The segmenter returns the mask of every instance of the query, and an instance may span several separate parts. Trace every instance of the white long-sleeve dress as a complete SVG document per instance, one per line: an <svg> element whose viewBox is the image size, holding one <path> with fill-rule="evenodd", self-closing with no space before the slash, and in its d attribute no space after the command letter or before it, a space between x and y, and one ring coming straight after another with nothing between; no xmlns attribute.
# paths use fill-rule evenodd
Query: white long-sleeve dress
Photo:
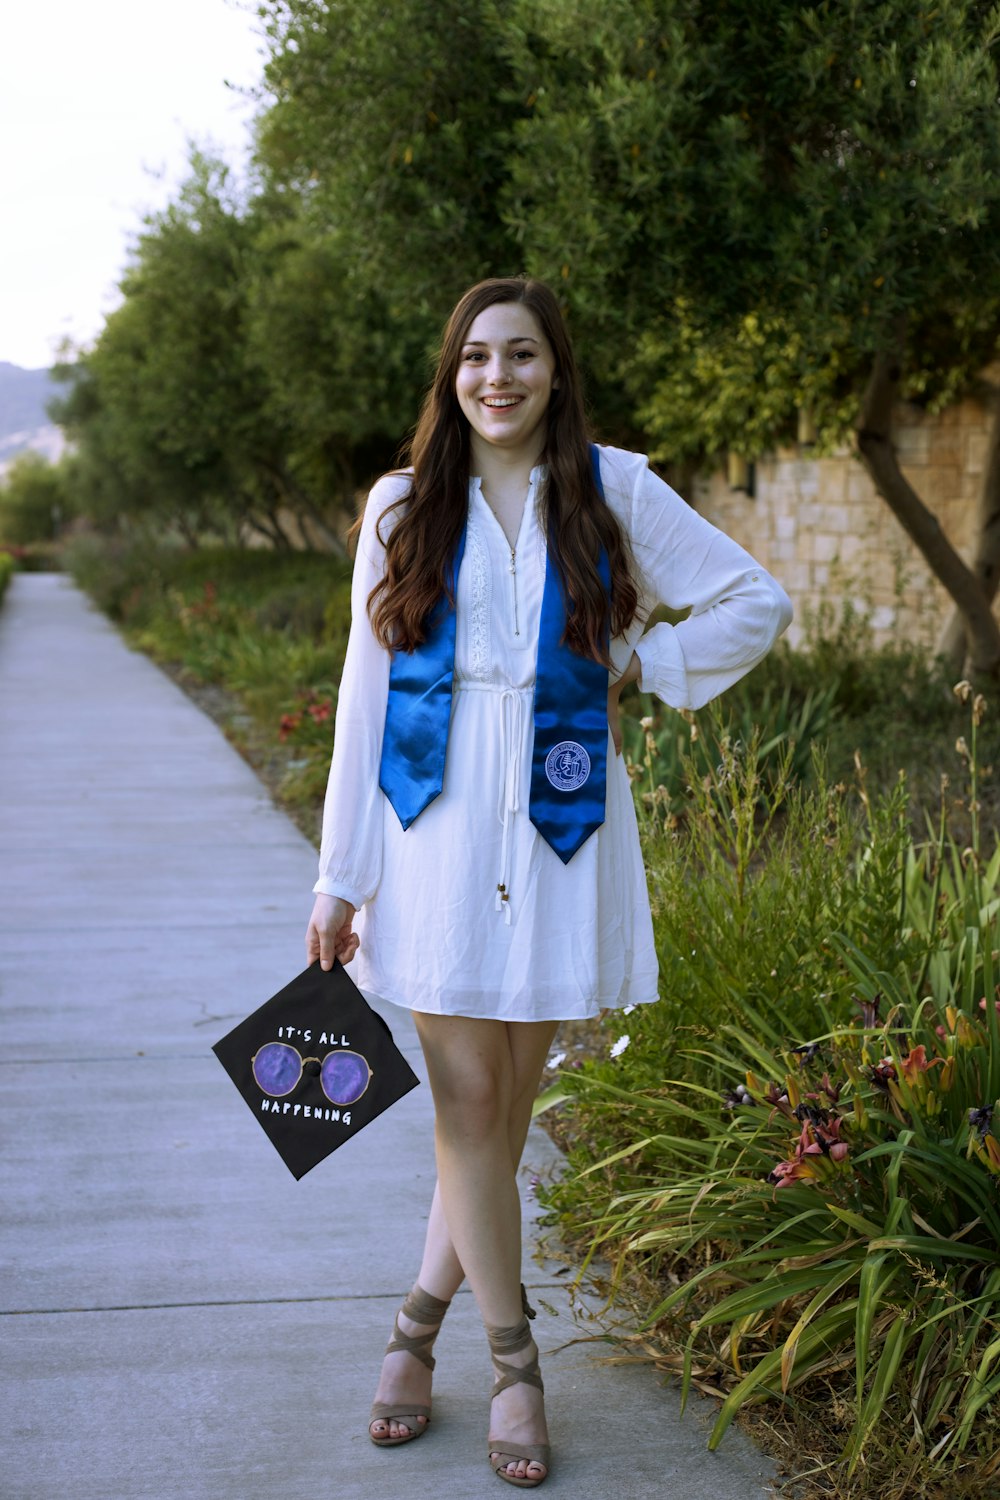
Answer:
<svg viewBox="0 0 1000 1500"><path fill-rule="evenodd" d="M473 478L470 484L467 542L457 584L457 628L453 700L443 791L405 832L378 784L390 655L373 637L366 605L385 563L375 529L379 516L409 487L406 475L383 476L368 497L352 586L352 624L336 715L335 742L326 799L317 891L344 898L356 907L360 949L349 970L364 992L417 1011L523 1021L585 1018L604 1008L657 1000L657 963L635 812L627 772L609 737L606 821L565 866L529 821L533 689L546 553L540 505L546 470L534 469L516 544L516 573L506 537ZM615 675L623 673L635 649L643 666L640 686L676 708L700 708L759 662L791 620L791 606L782 588L747 552L696 513L650 469L642 455L606 447L599 450L605 497L630 539L641 603L634 625L610 644ZM679 625L660 624L642 634L656 604L692 611ZM496 900L500 883L510 894L506 906Z"/></svg>

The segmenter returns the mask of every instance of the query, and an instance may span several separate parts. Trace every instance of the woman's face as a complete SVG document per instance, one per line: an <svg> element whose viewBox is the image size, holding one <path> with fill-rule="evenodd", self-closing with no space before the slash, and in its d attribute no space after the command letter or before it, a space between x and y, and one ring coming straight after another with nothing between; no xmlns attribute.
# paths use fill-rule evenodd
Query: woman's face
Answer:
<svg viewBox="0 0 1000 1500"><path fill-rule="evenodd" d="M474 319L464 338L456 378L456 396L472 430L472 459L489 447L513 453L523 452L535 462L545 446L546 416L552 390L557 384L553 351L534 314L523 303L500 303L489 306Z"/></svg>

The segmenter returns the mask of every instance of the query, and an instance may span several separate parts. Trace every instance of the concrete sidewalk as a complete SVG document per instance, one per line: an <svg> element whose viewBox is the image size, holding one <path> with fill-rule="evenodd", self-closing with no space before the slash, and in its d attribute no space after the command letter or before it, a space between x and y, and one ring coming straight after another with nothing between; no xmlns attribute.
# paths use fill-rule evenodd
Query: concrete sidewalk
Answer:
<svg viewBox="0 0 1000 1500"><path fill-rule="evenodd" d="M132 651L61 575L17 575L0 610L0 985L2 1102L3 1415L0 1493L8 1500L268 1500L277 1495L330 1495L342 1500L500 1496L485 1459L490 1372L472 1297L460 1293L439 1339L433 1427L425 1439L401 1449L377 1450L366 1438L368 1408L395 1309L413 1278L434 1179L430 1091L422 1087L297 1185L272 1151L211 1053L210 1044L299 970L316 855L213 724L155 667ZM563 1281L530 1256L526 1276L535 1296L555 1459L545 1496L750 1500L770 1494L771 1465L734 1431L716 1456L705 1450L711 1402L678 1419L678 1397L646 1369L602 1366L593 1346L559 1347L592 1328L575 1326ZM537 1128L526 1151L525 1180L559 1170L555 1149ZM395 1036L423 1077L419 1050L408 1014L386 1008Z"/></svg>

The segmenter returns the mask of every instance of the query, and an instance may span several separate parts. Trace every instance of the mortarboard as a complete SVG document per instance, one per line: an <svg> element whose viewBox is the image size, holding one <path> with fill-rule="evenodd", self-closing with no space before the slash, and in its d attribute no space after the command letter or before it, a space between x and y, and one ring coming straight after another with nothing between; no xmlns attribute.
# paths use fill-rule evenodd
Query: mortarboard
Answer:
<svg viewBox="0 0 1000 1500"><path fill-rule="evenodd" d="M369 1005L337 959L331 970L324 971L316 961L214 1045L213 1050L295 1179L299 1179L418 1084L419 1080L397 1047L387 1024Z"/></svg>

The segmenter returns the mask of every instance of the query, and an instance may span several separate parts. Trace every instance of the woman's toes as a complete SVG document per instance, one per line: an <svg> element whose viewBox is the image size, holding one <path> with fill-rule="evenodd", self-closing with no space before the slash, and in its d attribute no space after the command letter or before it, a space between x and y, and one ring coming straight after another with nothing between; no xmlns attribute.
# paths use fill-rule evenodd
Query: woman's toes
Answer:
<svg viewBox="0 0 1000 1500"><path fill-rule="evenodd" d="M427 1424L427 1419L418 1415L416 1419L417 1427L416 1433L412 1432L409 1424L392 1419L376 1419L370 1423L369 1430L372 1437L379 1439L405 1440L423 1431Z"/></svg>
<svg viewBox="0 0 1000 1500"><path fill-rule="evenodd" d="M509 1478L541 1480L547 1473L545 1466L541 1462L511 1459L506 1465L501 1466ZM491 1453L491 1460L495 1467L502 1456L502 1450L496 1450Z"/></svg>

